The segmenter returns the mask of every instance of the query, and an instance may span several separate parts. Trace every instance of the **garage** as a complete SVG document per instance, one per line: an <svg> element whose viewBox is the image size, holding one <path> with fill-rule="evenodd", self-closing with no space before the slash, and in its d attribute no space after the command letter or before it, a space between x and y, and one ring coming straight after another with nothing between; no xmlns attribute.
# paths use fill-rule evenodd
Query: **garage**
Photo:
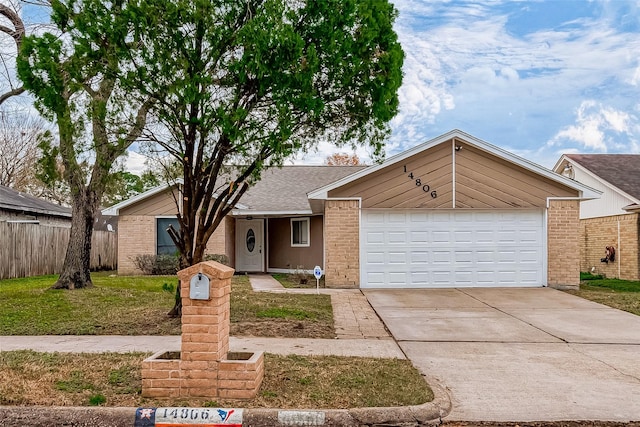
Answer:
<svg viewBox="0 0 640 427"><path fill-rule="evenodd" d="M450 210L440 211L418 210L362 210L361 225L361 288L432 288L455 287L539 287L545 284L545 259L544 216L542 210Z"/></svg>
<svg viewBox="0 0 640 427"><path fill-rule="evenodd" d="M312 210L324 215L325 283L331 287L388 288L538 287L548 286L573 290L579 286L580 237L579 224L580 201L599 198L600 192L458 130L454 130L396 155L379 164L364 169L308 194Z"/></svg>

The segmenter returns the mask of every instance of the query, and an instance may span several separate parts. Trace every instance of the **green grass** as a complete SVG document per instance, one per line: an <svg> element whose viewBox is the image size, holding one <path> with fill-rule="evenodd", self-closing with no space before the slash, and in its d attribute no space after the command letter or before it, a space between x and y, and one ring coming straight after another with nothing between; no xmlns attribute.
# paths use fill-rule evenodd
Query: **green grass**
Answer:
<svg viewBox="0 0 640 427"><path fill-rule="evenodd" d="M301 284L298 277L294 274L276 273L271 276L283 285L283 287L288 288L317 288L315 287L323 288L325 287L324 276L320 279L317 285L316 280L313 275L307 275L308 282L305 284Z"/></svg>
<svg viewBox="0 0 640 427"><path fill-rule="evenodd" d="M92 273L93 287L71 291L49 289L58 276L45 276L5 280L0 281L0 293L3 297L0 301L0 335L90 335L111 334L132 335L143 334L147 335L180 334L179 320L167 318L166 314L172 306L174 295L162 289L163 284L177 282L177 278L170 276L112 276L109 272Z"/></svg>
<svg viewBox="0 0 640 427"><path fill-rule="evenodd" d="M265 353L265 376L257 397L246 401L177 398L170 401L142 398L141 362L149 354L137 353L120 354L40 353L29 351L0 352L0 405L50 405L83 406L99 405L127 407L152 406L232 407L259 408L337 408L401 406L421 404L433 400L433 393L423 378L408 360L339 357L335 356L279 356Z"/></svg>
<svg viewBox="0 0 640 427"><path fill-rule="evenodd" d="M640 315L640 282L617 279L613 279L593 278L582 282L578 291L567 291L567 292L595 302L603 304L638 315Z"/></svg>
<svg viewBox="0 0 640 427"><path fill-rule="evenodd" d="M601 275L595 275L589 272L580 272L580 281L589 280L603 279L604 277Z"/></svg>
<svg viewBox="0 0 640 427"><path fill-rule="evenodd" d="M180 321L166 316L174 302L174 293L167 290L178 283L176 276L115 276L108 272L92 273L93 287L71 291L49 289L58 276L44 276L0 281L0 335L180 335ZM234 276L232 280L231 309L232 335L333 337L333 317L330 297L326 295L304 295L259 293L253 292L247 276Z"/></svg>
<svg viewBox="0 0 640 427"><path fill-rule="evenodd" d="M330 296L326 295L304 294L272 293L263 292L257 293L252 291L248 277L244 276L235 276L232 287L231 304L231 322L252 321L265 317L294 320L309 319L321 322L333 323L333 315Z"/></svg>

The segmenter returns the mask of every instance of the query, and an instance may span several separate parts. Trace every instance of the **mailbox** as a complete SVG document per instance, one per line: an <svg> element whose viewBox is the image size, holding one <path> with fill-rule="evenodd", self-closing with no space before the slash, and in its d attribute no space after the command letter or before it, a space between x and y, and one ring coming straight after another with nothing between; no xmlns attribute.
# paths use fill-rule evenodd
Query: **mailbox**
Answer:
<svg viewBox="0 0 640 427"><path fill-rule="evenodd" d="M191 277L190 284L190 291L189 295L192 300L206 300L210 299L209 286L209 279L205 274L199 273Z"/></svg>

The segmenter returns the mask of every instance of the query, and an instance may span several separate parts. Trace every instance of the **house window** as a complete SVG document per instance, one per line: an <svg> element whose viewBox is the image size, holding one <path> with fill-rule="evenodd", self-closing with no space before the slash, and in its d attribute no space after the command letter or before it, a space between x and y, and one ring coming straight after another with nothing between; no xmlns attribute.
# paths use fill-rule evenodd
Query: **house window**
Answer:
<svg viewBox="0 0 640 427"><path fill-rule="evenodd" d="M310 222L309 218L291 218L291 247L306 247L310 246L309 232L310 226Z"/></svg>
<svg viewBox="0 0 640 427"><path fill-rule="evenodd" d="M156 218L156 253L159 255L177 255L177 249L167 230L170 224L179 233L180 229L179 223L177 218L174 217L170 218Z"/></svg>

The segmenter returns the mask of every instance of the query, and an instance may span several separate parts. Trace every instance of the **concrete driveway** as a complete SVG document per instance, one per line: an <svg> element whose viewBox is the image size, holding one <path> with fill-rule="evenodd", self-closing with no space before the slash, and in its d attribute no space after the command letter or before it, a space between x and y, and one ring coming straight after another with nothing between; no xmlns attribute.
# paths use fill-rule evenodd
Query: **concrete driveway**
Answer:
<svg viewBox="0 0 640 427"><path fill-rule="evenodd" d="M613 421L640 420L640 317L547 288L489 289L468 289L396 290L364 290L365 295L406 354L431 382L437 382L449 390L454 406L447 420L500 421L608 420Z"/></svg>

